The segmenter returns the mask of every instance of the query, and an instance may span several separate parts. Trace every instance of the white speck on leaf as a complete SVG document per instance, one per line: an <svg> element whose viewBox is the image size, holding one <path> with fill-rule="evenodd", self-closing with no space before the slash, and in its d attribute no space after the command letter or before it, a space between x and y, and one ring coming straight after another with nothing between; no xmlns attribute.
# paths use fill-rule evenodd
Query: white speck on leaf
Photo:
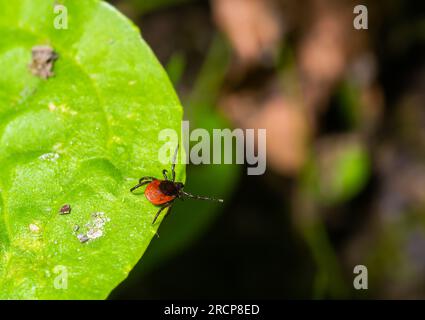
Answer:
<svg viewBox="0 0 425 320"><path fill-rule="evenodd" d="M55 111L57 107L56 106L53 102L50 102L48 105L48 107L51 112Z"/></svg>
<svg viewBox="0 0 425 320"><path fill-rule="evenodd" d="M30 224L29 227L30 231L36 233L37 233L41 230L40 229L36 224Z"/></svg>
<svg viewBox="0 0 425 320"><path fill-rule="evenodd" d="M56 160L61 156L57 153L47 153L42 155L38 158L41 160L45 161L56 162Z"/></svg>
<svg viewBox="0 0 425 320"><path fill-rule="evenodd" d="M82 233L77 235L77 237L82 243L99 238L99 237L103 236L104 232L104 227L106 223L110 221L110 218L106 216L104 212L96 212L91 214L92 220L90 221L84 226L87 230L88 231L84 234Z"/></svg>
<svg viewBox="0 0 425 320"><path fill-rule="evenodd" d="M103 231L102 230L97 228L93 228L88 231L87 236L90 239L95 239L101 237L103 235Z"/></svg>

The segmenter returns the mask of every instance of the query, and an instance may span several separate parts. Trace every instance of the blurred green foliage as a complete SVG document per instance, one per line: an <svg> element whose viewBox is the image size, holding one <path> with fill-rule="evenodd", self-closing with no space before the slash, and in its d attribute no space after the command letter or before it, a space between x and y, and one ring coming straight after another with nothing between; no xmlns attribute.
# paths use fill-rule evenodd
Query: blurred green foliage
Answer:
<svg viewBox="0 0 425 320"><path fill-rule="evenodd" d="M152 12L152 11L163 8L186 3L193 1L197 1L195 0L130 0L138 10L141 14Z"/></svg>
<svg viewBox="0 0 425 320"><path fill-rule="evenodd" d="M317 158L313 156L306 170L304 177L306 186L310 189L317 202L324 205L334 205L344 203L348 201L358 194L363 189L367 182L370 174L368 153L362 145L356 142L351 143L347 140L343 146L338 146L337 150L323 150L332 154L325 155L327 163L323 164L316 162Z"/></svg>

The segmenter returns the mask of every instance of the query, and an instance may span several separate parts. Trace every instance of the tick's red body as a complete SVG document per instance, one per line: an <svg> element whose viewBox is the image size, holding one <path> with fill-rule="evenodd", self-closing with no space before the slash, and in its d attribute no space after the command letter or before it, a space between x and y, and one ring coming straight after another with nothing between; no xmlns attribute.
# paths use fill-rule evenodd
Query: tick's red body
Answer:
<svg viewBox="0 0 425 320"><path fill-rule="evenodd" d="M164 180L159 180L155 179L147 185L144 193L146 197L152 204L156 205L160 205L171 202L176 198L178 194L178 190L174 187L174 183L170 181Z"/></svg>
<svg viewBox="0 0 425 320"><path fill-rule="evenodd" d="M146 198L154 205L161 206L159 210L155 216L152 224L154 224L162 210L171 207L176 198L182 198L186 197L191 198L202 200L210 200L214 201L223 202L223 200L193 195L184 191L184 184L180 182L175 182L175 162L178 148L177 148L174 156L172 168L172 179L169 179L167 175L167 170L163 170L164 180L160 180L154 177L145 176L140 179L138 184L130 190L132 192L137 189L144 185L148 185L147 186L144 193Z"/></svg>

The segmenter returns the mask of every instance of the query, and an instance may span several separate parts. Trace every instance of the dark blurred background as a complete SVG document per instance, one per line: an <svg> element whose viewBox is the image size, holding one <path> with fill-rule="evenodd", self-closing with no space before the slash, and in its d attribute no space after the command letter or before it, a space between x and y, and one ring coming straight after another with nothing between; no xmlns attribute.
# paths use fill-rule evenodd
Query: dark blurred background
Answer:
<svg viewBox="0 0 425 320"><path fill-rule="evenodd" d="M267 172L261 176L247 176L245 167L240 165L188 165L186 189L195 193L223 197L225 205L193 201L180 202L175 205L140 262L125 281L112 292L110 299L209 298L293 298L312 299L335 298L425 298L425 13L423 1L381 0L362 1L318 0L118 0L110 2L139 26L143 36L167 71L179 94L192 128L267 128ZM369 290L354 290L353 284L355 265L364 265L368 268ZM353 8L359 4L366 5L368 10L368 30L355 30Z"/></svg>

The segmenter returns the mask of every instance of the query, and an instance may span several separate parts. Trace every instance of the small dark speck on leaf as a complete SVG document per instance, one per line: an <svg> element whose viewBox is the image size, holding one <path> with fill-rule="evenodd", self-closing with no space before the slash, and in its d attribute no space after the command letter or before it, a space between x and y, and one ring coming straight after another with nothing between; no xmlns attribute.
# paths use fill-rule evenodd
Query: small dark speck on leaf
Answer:
<svg viewBox="0 0 425 320"><path fill-rule="evenodd" d="M47 79L50 77L54 76L53 69L53 65L55 61L58 57L57 53L50 46L44 45L34 46L32 49L32 60L29 66L29 68L32 74L39 77L43 79Z"/></svg>
<svg viewBox="0 0 425 320"><path fill-rule="evenodd" d="M66 205L63 205L59 211L60 214L63 215L71 213L71 206L68 204L64 204Z"/></svg>
<svg viewBox="0 0 425 320"><path fill-rule="evenodd" d="M74 225L73 230L74 234L75 233L80 229L80 226L78 225Z"/></svg>
<svg viewBox="0 0 425 320"><path fill-rule="evenodd" d="M80 242L83 243L87 242L89 239L87 235L83 234L78 234L77 237Z"/></svg>

